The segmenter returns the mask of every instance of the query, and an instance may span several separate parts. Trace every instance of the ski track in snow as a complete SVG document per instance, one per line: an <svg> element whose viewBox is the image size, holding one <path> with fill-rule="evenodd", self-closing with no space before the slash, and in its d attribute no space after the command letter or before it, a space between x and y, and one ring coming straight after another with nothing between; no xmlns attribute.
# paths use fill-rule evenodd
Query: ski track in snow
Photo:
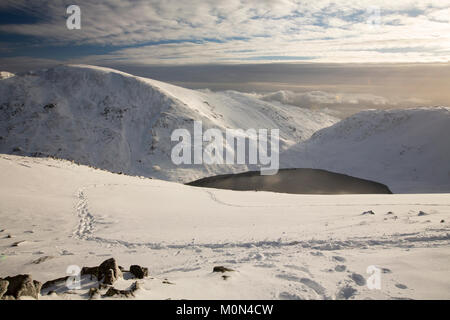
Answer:
<svg viewBox="0 0 450 320"><path fill-rule="evenodd" d="M450 240L450 228L428 229L426 235L419 232L388 235L375 239L368 237L357 237L347 240L324 240L316 239L297 241L268 240L249 242L200 243L170 244L166 244L151 242L130 242L122 240L105 238L94 235L95 229L95 217L89 210L88 199L86 195L87 190L98 187L121 186L131 186L128 184L95 184L80 188L77 193L77 203L75 207L79 220L78 224L72 235L83 240L94 241L100 244L104 244L129 248L146 248L155 250L168 249L187 249L206 248L210 249L233 248L266 248L298 246L315 250L331 251L335 250L364 248L376 246L409 248L418 246L427 247L436 247L442 245L448 245ZM217 198L216 194L209 190L203 190L210 196L211 200L221 205L237 207L292 207L296 205L276 206L247 206L228 203L224 202ZM400 205L404 206L406 204L348 204L320 205L308 204L303 206L371 206L390 205L388 206ZM415 203L408 205L433 206L450 206L441 204L423 204Z"/></svg>

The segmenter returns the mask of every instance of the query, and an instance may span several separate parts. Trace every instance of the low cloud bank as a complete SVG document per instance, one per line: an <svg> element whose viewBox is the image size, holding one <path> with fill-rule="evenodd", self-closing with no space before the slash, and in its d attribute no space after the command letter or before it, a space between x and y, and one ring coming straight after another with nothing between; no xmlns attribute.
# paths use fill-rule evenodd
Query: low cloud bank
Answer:
<svg viewBox="0 0 450 320"><path fill-rule="evenodd" d="M337 93L321 91L295 92L287 90L280 90L275 92L263 93L253 93L252 95L262 100L270 102L274 102L306 108L313 109L318 109L340 117L344 117L362 110L371 109L407 108L427 104L427 101L416 98L400 99L394 100L381 96L368 93Z"/></svg>

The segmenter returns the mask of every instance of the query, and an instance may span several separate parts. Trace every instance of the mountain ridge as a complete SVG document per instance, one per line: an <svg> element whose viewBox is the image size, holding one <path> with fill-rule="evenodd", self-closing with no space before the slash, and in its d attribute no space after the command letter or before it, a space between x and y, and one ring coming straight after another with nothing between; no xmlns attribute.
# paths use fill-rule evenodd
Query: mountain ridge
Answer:
<svg viewBox="0 0 450 320"><path fill-rule="evenodd" d="M370 110L362 111L331 126L320 130L313 134L311 138L292 147L282 156L283 167L304 168L309 167L347 174L383 183L389 186L393 192L410 192L414 193L429 192L450 192L450 144L447 137L450 136L450 107L424 107L419 108L382 110Z"/></svg>
<svg viewBox="0 0 450 320"><path fill-rule="evenodd" d="M0 152L27 155L47 155L70 160L115 172L151 177L174 181L185 182L214 174L243 172L252 168L246 165L228 165L174 166L170 157L172 144L170 137L174 129L185 128L192 132L193 121L202 121L204 129L216 128L224 132L227 128L244 130L252 128L280 129L280 144L281 150L308 138L317 130L334 123L338 120L331 116L296 107L275 105L232 91L215 93L207 90L191 90L154 80L135 76L113 69L83 65L63 65L51 68L26 73L0 81L0 121L2 125L0 131Z"/></svg>

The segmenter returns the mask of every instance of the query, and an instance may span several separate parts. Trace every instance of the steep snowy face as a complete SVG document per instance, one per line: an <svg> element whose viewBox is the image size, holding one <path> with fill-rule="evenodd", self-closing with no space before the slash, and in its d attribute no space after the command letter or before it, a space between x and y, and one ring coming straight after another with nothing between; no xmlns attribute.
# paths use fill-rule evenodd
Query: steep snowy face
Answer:
<svg viewBox="0 0 450 320"><path fill-rule="evenodd" d="M450 108L442 107L435 108L423 108L381 111L373 110L363 111L332 126L318 131L310 139L291 148L281 158L285 166L292 167L319 168L373 180L383 183L389 186L393 192L450 192Z"/></svg>
<svg viewBox="0 0 450 320"><path fill-rule="evenodd" d="M149 79L137 77L111 69L79 65L69 65L15 76L0 81L0 152L28 155L48 155L70 160L112 171L185 182L214 174L239 172L248 170L247 165L174 165L171 160L171 150L175 143L170 140L174 129L183 128L193 131L193 121L202 121L204 130L214 128L224 131L228 128L250 129L280 129L280 149L283 150L311 136L316 131L334 123L338 120L328 115L299 108L272 104L235 92L214 93L207 91L194 91Z"/></svg>

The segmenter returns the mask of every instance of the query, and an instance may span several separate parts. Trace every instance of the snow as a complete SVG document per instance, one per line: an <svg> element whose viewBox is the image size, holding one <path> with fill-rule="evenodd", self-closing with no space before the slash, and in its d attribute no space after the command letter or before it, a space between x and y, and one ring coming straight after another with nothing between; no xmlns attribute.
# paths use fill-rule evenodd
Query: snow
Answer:
<svg viewBox="0 0 450 320"><path fill-rule="evenodd" d="M0 82L0 152L24 155L49 155L116 172L160 178L166 180L187 182L215 174L249 171L248 165L227 165L175 166L170 159L171 150L175 143L170 138L174 129L185 128L193 132L193 121L202 121L204 131L214 127L224 132L227 128L254 129L280 129L280 146L282 150L310 137L315 131L335 123L338 119L325 114L296 107L273 104L233 91L215 93L207 90L197 91L186 89L154 80L138 77L111 69L82 65L62 65L55 68L26 73Z"/></svg>
<svg viewBox="0 0 450 320"><path fill-rule="evenodd" d="M45 281L65 276L68 265L94 266L112 256L124 267L135 264L149 267L151 277L140 280L142 289L136 292L136 299L336 299L342 288L349 287L357 290L351 299L394 299L399 298L450 299L450 199L449 194L347 195L326 196L281 194L266 192L242 192L192 187L172 182L116 174L62 160L1 155L0 160L0 258L0 277L30 272L35 280ZM381 275L381 290L360 286L351 277L354 272L368 280L367 268L372 265L387 269ZM42 296L41 299L83 299L90 284L86 282L82 289L69 294ZM231 276L224 281L221 273L212 273L213 266L222 265L235 270L225 274ZM135 279L122 279L115 285L119 288L128 288ZM10 246L17 241L25 241L19 246ZM372 209L375 215L362 215ZM42 257L40 264L31 263ZM428 214L419 216L421 210Z"/></svg>
<svg viewBox="0 0 450 320"><path fill-rule="evenodd" d="M448 137L450 136L450 108L445 107L384 110L371 110L363 111L317 132L307 141L301 142L280 156L281 165L286 167L303 168L318 168L376 181L385 184L395 193L425 193L434 192L439 193L450 192L450 145Z"/></svg>

